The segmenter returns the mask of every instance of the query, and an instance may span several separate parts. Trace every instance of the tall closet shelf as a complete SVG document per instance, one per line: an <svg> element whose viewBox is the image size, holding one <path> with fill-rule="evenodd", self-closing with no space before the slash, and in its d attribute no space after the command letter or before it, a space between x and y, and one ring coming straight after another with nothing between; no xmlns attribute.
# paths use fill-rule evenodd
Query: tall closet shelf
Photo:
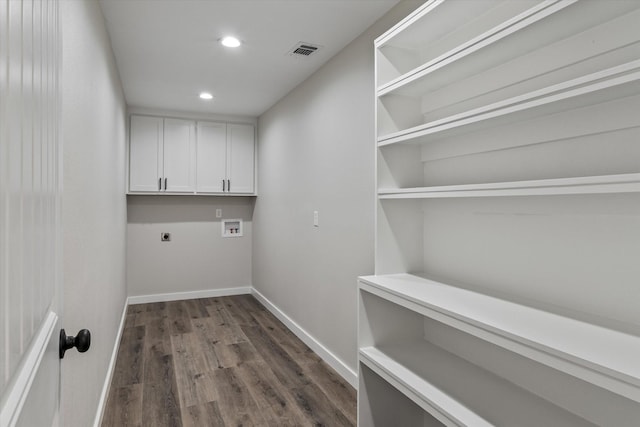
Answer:
<svg viewBox="0 0 640 427"><path fill-rule="evenodd" d="M640 403L640 337L493 297L410 274L392 274L359 277L359 290L371 293L405 308L465 332L537 362L566 373Z"/></svg>
<svg viewBox="0 0 640 427"><path fill-rule="evenodd" d="M381 147L397 143L418 142L426 142L423 138L433 136L464 127L466 132L475 130L472 125L488 126L492 124L499 124L498 119L510 118L514 113L520 113L518 120L526 120L580 106L592 105L640 93L640 59L624 64L554 85L538 90L420 125L378 137L378 146Z"/></svg>
<svg viewBox="0 0 640 427"><path fill-rule="evenodd" d="M404 74L380 86L376 94L380 97L395 91L444 67L453 65L459 60L490 46L503 38L518 32L524 28L553 14L576 2L578 0L563 0L556 3L544 2L533 7L517 16L503 22L486 32L472 39L437 57L432 59ZM477 60L473 62L465 64L465 69L469 69L469 75L474 74L473 70L485 65L485 60ZM379 49L384 46L385 40L375 46ZM565 24L571 25L572 21Z"/></svg>
<svg viewBox="0 0 640 427"><path fill-rule="evenodd" d="M427 0L411 14L375 40L374 76L376 163L376 275L358 277L358 358L359 372L358 419L361 426L409 425L488 426L557 426L636 425L640 408L640 331L631 303L633 294L628 282L634 273L634 206L627 204L640 195L640 171L633 162L639 123L633 114L640 99L639 3L566 0ZM509 206L495 205L500 212L550 210L549 217L488 218L465 224L448 220L451 214L471 215L481 200L497 202L511 196ZM541 267L545 277L561 278L561 286L542 285L535 300L525 299ZM606 275L605 284L585 268L568 269L564 254L570 262L596 263ZM426 199L473 198L474 202L436 207ZM612 216L597 207L605 196L619 215ZM434 262L440 266L440 281L430 276ZM464 277L478 277L477 283L464 283ZM526 263L539 254L543 263ZM576 222L577 229L564 227L566 221ZM487 243L486 234L503 236ZM529 242L528 251L519 251L523 241ZM504 165L503 176L493 170Z"/></svg>
<svg viewBox="0 0 640 427"><path fill-rule="evenodd" d="M359 360L399 391L446 426L469 426L480 427L517 425L522 426L558 425L567 426L585 426L591 423L552 404L519 387L514 384L426 341L421 341L404 345L376 347L364 347L359 350ZM446 382L448 378L464 376L465 381ZM489 393L496 399L490 400L483 398ZM490 420L480 414L490 414Z"/></svg>
<svg viewBox="0 0 640 427"><path fill-rule="evenodd" d="M525 196L564 195L589 194L625 193L640 192L640 173L623 174L535 180L508 182L439 186L395 189L379 189L378 194L380 199L416 199L439 198L486 197Z"/></svg>

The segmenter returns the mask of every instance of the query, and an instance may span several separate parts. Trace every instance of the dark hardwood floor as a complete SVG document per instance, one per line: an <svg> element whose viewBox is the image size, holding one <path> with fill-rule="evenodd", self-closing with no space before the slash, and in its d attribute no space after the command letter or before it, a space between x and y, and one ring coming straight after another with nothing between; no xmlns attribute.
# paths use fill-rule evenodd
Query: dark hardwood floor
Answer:
<svg viewBox="0 0 640 427"><path fill-rule="evenodd" d="M356 391L250 295L133 305L128 308L125 324L102 426L352 426L356 425Z"/></svg>

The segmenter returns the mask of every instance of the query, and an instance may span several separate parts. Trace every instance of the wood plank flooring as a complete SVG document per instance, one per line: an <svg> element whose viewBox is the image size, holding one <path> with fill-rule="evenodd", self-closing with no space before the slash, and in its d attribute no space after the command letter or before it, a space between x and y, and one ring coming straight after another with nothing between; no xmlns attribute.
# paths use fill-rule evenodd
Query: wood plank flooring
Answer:
<svg viewBox="0 0 640 427"><path fill-rule="evenodd" d="M356 426L356 391L316 355L251 295L238 296L133 305L128 310L102 426L173 426Z"/></svg>

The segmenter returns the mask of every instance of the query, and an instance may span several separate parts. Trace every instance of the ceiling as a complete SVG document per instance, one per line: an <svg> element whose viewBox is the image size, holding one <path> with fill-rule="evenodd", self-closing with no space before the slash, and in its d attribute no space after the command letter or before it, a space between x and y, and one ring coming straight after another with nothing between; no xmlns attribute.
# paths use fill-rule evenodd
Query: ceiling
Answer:
<svg viewBox="0 0 640 427"><path fill-rule="evenodd" d="M271 106L314 72L395 5L400 0L100 0L128 105L134 107L213 114L259 116ZM322 46L308 58L296 58L288 53L300 41ZM226 35L234 35L244 42L240 48L233 49L222 46L217 40ZM206 90L214 95L213 101L202 101L197 95Z"/></svg>

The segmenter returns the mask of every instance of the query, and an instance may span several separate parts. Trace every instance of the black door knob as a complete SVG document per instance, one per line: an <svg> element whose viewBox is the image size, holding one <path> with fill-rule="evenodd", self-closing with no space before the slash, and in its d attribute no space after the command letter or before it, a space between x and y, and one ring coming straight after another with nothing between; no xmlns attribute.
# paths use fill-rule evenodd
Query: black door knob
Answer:
<svg viewBox="0 0 640 427"><path fill-rule="evenodd" d="M91 341L91 334L89 330L85 329L80 330L76 336L67 336L64 329L61 329L60 333L59 350L59 355L60 359L64 358L66 350L76 347L79 353L85 352L89 349Z"/></svg>

